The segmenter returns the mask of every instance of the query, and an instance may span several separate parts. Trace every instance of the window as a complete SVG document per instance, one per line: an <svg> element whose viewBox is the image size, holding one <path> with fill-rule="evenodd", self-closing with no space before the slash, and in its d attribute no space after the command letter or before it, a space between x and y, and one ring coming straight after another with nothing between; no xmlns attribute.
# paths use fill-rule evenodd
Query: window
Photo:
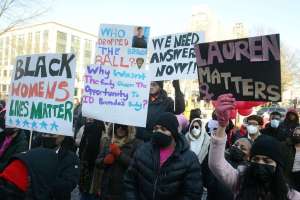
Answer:
<svg viewBox="0 0 300 200"><path fill-rule="evenodd" d="M74 92L74 96L78 96L78 88L75 88Z"/></svg>
<svg viewBox="0 0 300 200"><path fill-rule="evenodd" d="M7 85L4 85L3 83L2 87L2 91L5 92L7 91Z"/></svg>
<svg viewBox="0 0 300 200"><path fill-rule="evenodd" d="M17 49L17 56L22 55L26 52L24 52L25 43L25 39L24 35L20 35L18 36Z"/></svg>
<svg viewBox="0 0 300 200"><path fill-rule="evenodd" d="M48 46L49 36L49 31L47 30L46 29L43 33L43 51L45 54L48 50Z"/></svg>
<svg viewBox="0 0 300 200"><path fill-rule="evenodd" d="M26 54L31 54L32 52L32 33L28 33L26 47Z"/></svg>
<svg viewBox="0 0 300 200"><path fill-rule="evenodd" d="M67 35L67 34L63 32L57 31L57 35L56 48L56 52L59 53L65 53L66 51Z"/></svg>
<svg viewBox="0 0 300 200"><path fill-rule="evenodd" d="M3 70L3 76L6 77L7 77L7 70Z"/></svg>
<svg viewBox="0 0 300 200"><path fill-rule="evenodd" d="M0 66L2 66L4 62L3 61L3 55L4 43L3 39L0 39Z"/></svg>
<svg viewBox="0 0 300 200"><path fill-rule="evenodd" d="M40 53L40 32L36 32L35 35L35 41L34 52L36 53Z"/></svg>
<svg viewBox="0 0 300 200"><path fill-rule="evenodd" d="M4 65L8 65L8 60L9 48L9 44L10 38L8 37L6 37L6 41L4 55Z"/></svg>
<svg viewBox="0 0 300 200"><path fill-rule="evenodd" d="M80 38L76 36L72 35L71 38L71 53L74 53L76 57L76 62L77 66L79 66L80 56Z"/></svg>
<svg viewBox="0 0 300 200"><path fill-rule="evenodd" d="M16 54L16 36L12 36L11 43L11 65L14 65Z"/></svg>
<svg viewBox="0 0 300 200"><path fill-rule="evenodd" d="M86 66L90 64L91 63L92 47L92 42L89 40L85 40L84 51L84 58L83 65Z"/></svg>

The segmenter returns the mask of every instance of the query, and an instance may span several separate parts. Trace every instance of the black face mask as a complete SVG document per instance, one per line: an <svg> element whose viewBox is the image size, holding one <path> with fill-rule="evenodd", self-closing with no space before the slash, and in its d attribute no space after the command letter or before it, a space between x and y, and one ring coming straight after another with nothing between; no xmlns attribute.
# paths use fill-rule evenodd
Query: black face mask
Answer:
<svg viewBox="0 0 300 200"><path fill-rule="evenodd" d="M164 148L169 146L172 142L172 137L164 134L160 132L154 132L152 138L154 143L158 145L160 147Z"/></svg>
<svg viewBox="0 0 300 200"><path fill-rule="evenodd" d="M275 167L270 165L264 164L260 164L252 162L251 163L251 170L253 178L255 178L257 181L258 182L262 184L270 183L271 182L273 177L275 173Z"/></svg>
<svg viewBox="0 0 300 200"><path fill-rule="evenodd" d="M300 143L300 136L292 136L292 141L295 145L296 144Z"/></svg>
<svg viewBox="0 0 300 200"><path fill-rule="evenodd" d="M42 140L42 144L44 148L46 148L53 149L57 147L56 140L56 138L50 137L43 137Z"/></svg>
<svg viewBox="0 0 300 200"><path fill-rule="evenodd" d="M235 162L240 162L244 161L244 158L246 154L241 150L235 146L231 146L229 150L229 156L230 160L234 161Z"/></svg>

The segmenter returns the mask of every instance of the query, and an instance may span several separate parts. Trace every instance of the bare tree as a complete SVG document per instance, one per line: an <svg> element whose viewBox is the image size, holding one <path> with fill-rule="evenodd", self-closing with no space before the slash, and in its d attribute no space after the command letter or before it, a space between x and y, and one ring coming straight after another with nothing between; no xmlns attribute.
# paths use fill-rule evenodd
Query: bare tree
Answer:
<svg viewBox="0 0 300 200"><path fill-rule="evenodd" d="M49 10L50 4L53 1L43 0L0 0L0 36L5 33L11 30L20 25L23 25L38 17L39 17L44 14Z"/></svg>

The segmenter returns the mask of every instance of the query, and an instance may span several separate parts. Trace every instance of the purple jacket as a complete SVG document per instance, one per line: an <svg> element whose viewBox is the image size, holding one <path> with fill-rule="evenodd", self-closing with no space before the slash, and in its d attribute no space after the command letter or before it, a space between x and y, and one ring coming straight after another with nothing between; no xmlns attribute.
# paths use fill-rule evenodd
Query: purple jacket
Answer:
<svg viewBox="0 0 300 200"><path fill-rule="evenodd" d="M208 160L209 167L212 172L217 178L218 180L222 182L233 191L234 195L236 196L238 192L238 186L239 170L235 169L226 161L224 157L226 141L226 138L218 138L214 136L211 136L211 144L209 154L209 162ZM292 200L300 200L300 193L294 190L290 190L288 194L289 199Z"/></svg>

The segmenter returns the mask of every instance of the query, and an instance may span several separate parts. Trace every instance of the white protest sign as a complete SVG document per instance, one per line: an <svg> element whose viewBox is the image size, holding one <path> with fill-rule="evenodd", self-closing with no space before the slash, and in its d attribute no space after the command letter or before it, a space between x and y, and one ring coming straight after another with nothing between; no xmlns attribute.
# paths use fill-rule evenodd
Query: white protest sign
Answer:
<svg viewBox="0 0 300 200"><path fill-rule="evenodd" d="M194 45L204 41L204 32L189 32L187 33L183 33L171 35L162 36L154 38L150 41L149 46L149 51L151 54L149 67L151 71L153 81L169 80L190 79L197 79L197 70L196 57L194 49Z"/></svg>
<svg viewBox="0 0 300 200"><path fill-rule="evenodd" d="M118 25L109 25L105 24L100 26L99 35L96 52L96 65L87 66L84 78L85 83L82 112L84 116L108 122L136 126L145 127L147 115L150 84L150 71L145 69L145 63L147 56L147 43L149 36L149 27Z"/></svg>
<svg viewBox="0 0 300 200"><path fill-rule="evenodd" d="M6 115L6 125L9 127L17 127L22 129L31 130L47 133L63 135L69 136L73 136L72 126L73 122L73 104L74 80L76 67L75 54L37 54L35 55L21 56L16 58L16 64L13 70Z"/></svg>

